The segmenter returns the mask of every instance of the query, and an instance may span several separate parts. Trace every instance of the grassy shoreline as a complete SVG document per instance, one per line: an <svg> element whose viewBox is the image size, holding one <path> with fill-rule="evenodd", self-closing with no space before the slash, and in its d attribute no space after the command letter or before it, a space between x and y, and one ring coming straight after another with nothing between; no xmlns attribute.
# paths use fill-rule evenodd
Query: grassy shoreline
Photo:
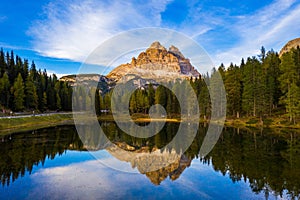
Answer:
<svg viewBox="0 0 300 200"><path fill-rule="evenodd" d="M3 135L8 134L14 132L28 131L43 128L56 126L61 125L65 125L74 124L73 117L72 113L68 114L61 114L57 113L59 114L55 114L48 116L34 116L30 117L14 118L1 118L0 121L0 135Z"/></svg>
<svg viewBox="0 0 300 200"><path fill-rule="evenodd" d="M68 114L61 114L60 113L47 116L36 116L20 118L4 118L0 119L0 135L8 134L13 132L28 131L43 128L56 126L61 125L70 125L74 124L73 116L72 113ZM300 124L295 124L290 123L284 118L276 117L278 118L269 118L262 121L258 118L250 118L230 119L226 119L225 126L239 128L250 128L248 127L257 128L283 129L295 129L300 130ZM154 121L160 121L165 120L160 118L154 119L150 119L148 115L142 114L135 114L131 117L133 121L138 123ZM115 120L112 115L108 114L97 117L99 121L109 121L111 122ZM182 119L175 117L173 118L167 118L165 122L180 123ZM201 119L199 123L209 123L209 120L205 120Z"/></svg>
<svg viewBox="0 0 300 200"><path fill-rule="evenodd" d="M250 117L252 118L248 118L230 119L226 119L225 124L226 126L241 127L248 127L265 128L269 128L274 129L279 128L300 129L300 123L298 123L294 124L289 122L288 119L287 119L283 117L272 117L265 119L262 120L258 118L256 118Z"/></svg>

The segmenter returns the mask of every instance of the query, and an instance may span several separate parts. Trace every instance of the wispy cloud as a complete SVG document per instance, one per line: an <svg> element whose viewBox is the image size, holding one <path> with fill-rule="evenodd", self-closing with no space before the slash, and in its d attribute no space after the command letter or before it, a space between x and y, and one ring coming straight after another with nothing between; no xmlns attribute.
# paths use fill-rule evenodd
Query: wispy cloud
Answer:
<svg viewBox="0 0 300 200"><path fill-rule="evenodd" d="M222 62L228 65L231 62L239 64L242 57L254 56L258 54L261 46L264 46L268 49L272 48L278 51L289 40L299 36L300 30L300 4L293 0L278 0L251 15L239 16L239 20L234 24L227 27L228 29L232 29L237 35L239 42L237 43L231 48L227 50L221 49L214 57L215 63L218 64Z"/></svg>
<svg viewBox="0 0 300 200"><path fill-rule="evenodd" d="M48 70L47 73L49 75L53 76L54 73L58 79L59 78L60 78L64 76L69 75L69 74L58 73L52 70Z"/></svg>
<svg viewBox="0 0 300 200"><path fill-rule="evenodd" d="M0 44L1 48L15 50L21 50L30 51L34 51L34 49L32 48L21 46L12 45L0 42Z"/></svg>
<svg viewBox="0 0 300 200"><path fill-rule="evenodd" d="M235 14L230 7L226 8L210 5L209 9L205 9L202 4L197 1L189 1L186 7L187 11L184 18L179 21L174 18L174 23L169 23L163 19L162 15L166 11L173 0L160 0L145 1L137 0L124 2L115 0L109 1L102 1L90 0L86 1L74 0L68 0L66 1L58 0L47 5L44 12L44 18L38 21L35 21L27 33L32 36L34 49L42 55L57 58L63 58L81 62L100 44L107 39L120 32L135 28L150 27L161 27L170 28L182 32L191 37L203 45L210 54L215 64L218 65L222 62L228 65L230 62L239 63L242 57L246 57L259 54L259 50L262 45L268 49L273 48L278 51L289 40L299 36L300 30L300 2L296 0L276 0L272 3L249 13Z"/></svg>
<svg viewBox="0 0 300 200"><path fill-rule="evenodd" d="M60 58L65 58L77 61L83 61L88 54L97 47L100 43L121 31L136 28L154 26L160 26L161 20L160 13L165 10L166 6L170 0L165 0L161 1L155 0L143 2L111 1L106 2L102 1L100 2L95 0L83 1L76 0L74 1L59 1L48 4L45 8L45 19L35 22L28 32L33 38L33 45L38 52L45 56Z"/></svg>

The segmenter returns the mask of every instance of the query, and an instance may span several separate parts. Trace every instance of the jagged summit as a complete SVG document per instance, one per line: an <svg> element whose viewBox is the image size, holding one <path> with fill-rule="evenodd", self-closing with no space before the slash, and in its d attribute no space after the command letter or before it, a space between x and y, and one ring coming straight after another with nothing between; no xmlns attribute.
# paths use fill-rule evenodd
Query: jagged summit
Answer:
<svg viewBox="0 0 300 200"><path fill-rule="evenodd" d="M137 58L133 57L130 63L122 64L110 72L107 77L115 80L119 80L119 79L127 74L133 74L147 79L158 78L161 80L167 80L167 81L178 78L199 77L200 73L192 66L189 59L185 58L178 48L172 45L168 50L157 41L154 41L145 51L140 53Z"/></svg>
<svg viewBox="0 0 300 200"><path fill-rule="evenodd" d="M169 52L173 53L176 57L185 58L181 52L180 52L178 48L172 45L169 47Z"/></svg>
<svg viewBox="0 0 300 200"><path fill-rule="evenodd" d="M155 49L166 50L166 48L159 43L161 42L156 41L154 42L150 45L149 49Z"/></svg>
<svg viewBox="0 0 300 200"><path fill-rule="evenodd" d="M125 143L120 143L120 142L105 149L112 155L112 156L121 161L124 161L130 163L132 167L137 169L141 174L145 174L150 180L153 184L158 185L168 177L172 180L175 180L180 177L184 170L191 165L191 159L185 155L178 154L175 149L169 151L165 150L166 151L155 150L150 151L149 147L145 146L138 149ZM124 151L119 151L121 147Z"/></svg>

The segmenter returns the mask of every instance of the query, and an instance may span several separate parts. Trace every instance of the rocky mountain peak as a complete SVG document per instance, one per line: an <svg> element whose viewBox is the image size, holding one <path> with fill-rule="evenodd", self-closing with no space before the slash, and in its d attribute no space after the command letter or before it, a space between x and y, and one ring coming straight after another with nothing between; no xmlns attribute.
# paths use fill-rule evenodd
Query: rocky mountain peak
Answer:
<svg viewBox="0 0 300 200"><path fill-rule="evenodd" d="M156 41L152 43L148 49L157 49L166 51L166 48L159 43L161 42Z"/></svg>
<svg viewBox="0 0 300 200"><path fill-rule="evenodd" d="M133 57L130 63L122 64L110 72L106 77L116 80L118 80L127 74L134 74L143 78L144 79L158 79L162 81L169 81L178 78L200 77L200 73L192 66L189 59L185 58L178 48L172 45L168 50L157 41L154 41L146 51L140 53L137 58Z"/></svg>
<svg viewBox="0 0 300 200"><path fill-rule="evenodd" d="M185 58L181 52L180 52L178 48L172 45L169 47L169 52L173 53L176 57L183 58L184 59Z"/></svg>

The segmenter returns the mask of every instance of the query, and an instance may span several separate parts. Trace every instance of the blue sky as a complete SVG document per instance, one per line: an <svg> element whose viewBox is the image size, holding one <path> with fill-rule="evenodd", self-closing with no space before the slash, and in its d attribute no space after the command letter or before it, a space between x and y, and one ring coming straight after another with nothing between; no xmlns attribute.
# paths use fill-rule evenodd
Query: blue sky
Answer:
<svg viewBox="0 0 300 200"><path fill-rule="evenodd" d="M226 1L208 0L197 1L189 0L152 0L148 1L90 0L86 1L78 0L54 0L24 1L13 0L0 2L0 46L7 50L13 49L19 56L35 61L39 68L45 68L50 72L54 72L60 75L65 74L76 73L80 65L91 52L104 41L121 32L135 28L152 27L170 28L183 33L195 40L207 51L217 67L223 61L227 66L230 62L239 63L242 57L257 55L261 46L265 46L268 50L272 48L277 51L289 40L300 36L300 0L294 0L230 0Z"/></svg>

